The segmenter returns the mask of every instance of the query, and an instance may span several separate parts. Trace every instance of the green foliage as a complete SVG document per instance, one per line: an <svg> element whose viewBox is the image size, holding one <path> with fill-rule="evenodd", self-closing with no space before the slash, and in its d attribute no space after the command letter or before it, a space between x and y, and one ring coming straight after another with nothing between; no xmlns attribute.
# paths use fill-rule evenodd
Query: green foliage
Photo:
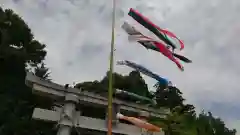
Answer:
<svg viewBox="0 0 240 135"><path fill-rule="evenodd" d="M123 76L117 73L113 73L113 88L115 89L119 89L123 90L137 94L141 96L147 97L151 97L151 93L148 90L147 84L145 82L141 76L139 72L135 71L131 71L128 76ZM106 93L108 89L108 81L109 83L108 76L109 72L107 72L105 77L100 81L94 80L96 81L91 82L87 82L79 83L74 86L77 88L81 88L82 90L86 90L97 93Z"/></svg>
<svg viewBox="0 0 240 135"><path fill-rule="evenodd" d="M0 58L7 61L8 60L16 57L21 60L30 64L33 65L40 63L44 58L46 54L46 51L44 50L45 46L46 45L42 44L36 40L34 40L34 38L29 27L27 25L20 17L11 10L8 9L4 11L4 10L0 8L0 31L1 35L0 46Z"/></svg>
<svg viewBox="0 0 240 135"><path fill-rule="evenodd" d="M234 135L236 134L236 130L235 129L231 130L227 128L223 121L219 118L214 118L210 112L207 113L209 114L207 114L203 112L201 113L200 113L196 121L197 121L196 126L197 124L197 130L199 135L203 134L208 135Z"/></svg>
<svg viewBox="0 0 240 135"><path fill-rule="evenodd" d="M169 107L171 110L175 108L177 106L182 106L183 104L184 99L183 99L181 95L182 95L182 94L178 88L174 87L169 87L165 89L164 89L161 87L157 87L155 94L156 97L156 101L159 107L160 106Z"/></svg>
<svg viewBox="0 0 240 135"><path fill-rule="evenodd" d="M51 135L56 134L56 131L52 129L52 124L48 125L49 124L36 121L31 119L33 108L37 106L43 108L50 108L52 104L51 100L45 98L32 95L31 89L25 86L25 76L27 70L33 70L35 75L47 80L49 80L50 73L43 63L46 54L45 45L34 39L30 29L24 21L10 9L4 10L0 7L0 107L0 135ZM211 113L207 114L203 112L198 115L195 113L193 105L183 103L184 100L181 91L175 87L166 88L165 86L156 85L156 92L153 93L149 92L147 85L138 71L131 71L128 75L124 76L117 73L113 73L113 85L115 89L120 89L150 98L155 98L157 102L156 108L166 107L170 109L171 113L164 119L150 118L151 122L163 128L167 135L236 135L236 129L231 130L227 128L223 121L219 118L213 117ZM78 83L75 87L104 95L107 93L108 83L108 71L106 75L101 81L86 82ZM98 115L98 111L88 110L85 113L91 114ZM125 99L131 102L133 100Z"/></svg>
<svg viewBox="0 0 240 135"><path fill-rule="evenodd" d="M48 72L49 70L50 69L46 68L44 63L41 63L39 67L38 65L34 70L34 75L35 75L43 79L51 81L50 80L52 79L49 79L50 75L50 72Z"/></svg>
<svg viewBox="0 0 240 135"><path fill-rule="evenodd" d="M195 106L188 104L184 104L183 101L185 100L182 96L182 92L178 88L174 87L168 87L168 88L159 85L155 85L157 91L152 94L149 92L145 82L142 78L139 72L135 71L131 71L128 76L123 76L119 74L115 73L113 75L114 81L113 85L115 89L120 89L125 90L142 96L154 98L155 97L157 104L156 108L163 108L161 107L170 108L171 112L165 119L153 118L148 119L150 122L159 126L165 131L166 135L236 135L236 129L231 130L226 127L221 119L215 118L211 115L208 115L204 113L197 115L195 111ZM101 81L85 82L77 84L75 87L94 92L103 93L107 93L108 83L108 72L105 77ZM133 100L129 100L130 103Z"/></svg>
<svg viewBox="0 0 240 135"><path fill-rule="evenodd" d="M33 39L31 31L25 22L16 14L10 9L4 10L0 7L0 107L0 135L12 135L41 134L49 135L53 133L53 130L44 123L38 122L31 119L33 108L37 106L41 106L47 108L51 107L51 101L32 95L31 89L25 86L25 80L26 70L27 65L32 65L31 68L32 68L43 61L47 51L44 50L45 46L39 42ZM43 76L47 77L46 75Z"/></svg>

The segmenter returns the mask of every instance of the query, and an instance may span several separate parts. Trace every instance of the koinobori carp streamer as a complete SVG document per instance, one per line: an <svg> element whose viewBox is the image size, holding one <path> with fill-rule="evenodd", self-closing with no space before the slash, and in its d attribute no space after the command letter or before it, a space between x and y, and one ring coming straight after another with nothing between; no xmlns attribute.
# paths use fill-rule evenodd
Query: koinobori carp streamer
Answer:
<svg viewBox="0 0 240 135"><path fill-rule="evenodd" d="M138 118L125 116L123 114L119 113L117 113L117 118L121 120L125 120L129 122L130 122L138 127L143 128L149 131L156 132L160 132L161 130L161 128L150 123L149 123L146 121Z"/></svg>
<svg viewBox="0 0 240 135"><path fill-rule="evenodd" d="M154 50L160 52L165 56L167 57L176 64L181 71L185 70L184 69L183 67L177 59L176 60L172 52L173 51L170 51L167 47L167 46L162 43L152 39L146 36L145 36L134 27L129 24L126 22L124 22L124 25L123 23L122 28L130 35L128 36L138 35L139 37L138 39L137 37L137 42L144 46L145 48ZM144 41L143 39L144 37ZM143 37L140 37L141 36Z"/></svg>
<svg viewBox="0 0 240 135"><path fill-rule="evenodd" d="M177 48L177 46L169 40L166 36L172 37L178 40L180 44L180 49L181 51L184 47L184 44L182 40L179 39L176 35L169 31L164 29L162 29L158 26L152 22L146 17L141 14L141 13L136 10L132 8L130 8L128 15L130 16L139 23L150 31L152 32L159 38L167 44L171 46L172 46L173 49Z"/></svg>
<svg viewBox="0 0 240 135"><path fill-rule="evenodd" d="M158 75L152 72L146 68L140 65L130 61L126 60L124 61L118 61L117 64L120 65L125 65L134 69L152 78L156 80L160 83L164 85L168 85L170 81L169 81L166 79L162 77L161 77Z"/></svg>

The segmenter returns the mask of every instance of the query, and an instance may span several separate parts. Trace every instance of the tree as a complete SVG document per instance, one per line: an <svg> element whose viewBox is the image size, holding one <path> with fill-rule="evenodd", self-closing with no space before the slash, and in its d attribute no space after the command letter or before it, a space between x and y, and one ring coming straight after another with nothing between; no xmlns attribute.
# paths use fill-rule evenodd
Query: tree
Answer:
<svg viewBox="0 0 240 135"><path fill-rule="evenodd" d="M178 106L183 106L183 103L184 99L183 99L181 91L178 88L174 87L170 87L166 88L162 87L157 87L155 94L156 100L157 103L159 107L167 107L171 109L171 110Z"/></svg>
<svg viewBox="0 0 240 135"><path fill-rule="evenodd" d="M49 69L45 67L45 64L43 63L41 63L39 67L38 65L34 70L34 74L39 77L43 79L51 81L50 80L52 79L49 79L50 75L49 77L50 74Z"/></svg>
<svg viewBox="0 0 240 135"><path fill-rule="evenodd" d="M182 96L182 92L176 87L168 87L159 85L159 84L155 85L156 89L156 92L152 93L149 92L146 84L139 72L135 71L131 71L128 75L124 76L117 73L113 73L113 87L116 89L120 89L135 93L136 94L147 97L156 98L157 104L156 108L162 107L169 108L171 111L165 119L154 118L150 118L150 122L159 126L162 127L166 134L166 135L222 135L220 134L229 135L236 135L236 130L231 130L226 127L222 122L222 121L217 119L213 117L208 116L204 113L197 115L195 111L195 107L190 104L185 104L183 103L185 99ZM78 83L75 87L90 91L101 93L106 93L108 88L108 76L109 72L107 72L105 77L99 81L88 82ZM209 121L212 121L212 125L209 124ZM133 101L125 98L125 100ZM216 131L216 134L212 131Z"/></svg>
<svg viewBox="0 0 240 135"><path fill-rule="evenodd" d="M35 40L32 34L30 29L24 21L16 14L12 10L8 9L4 10L0 6L0 100L1 98L0 107L0 134L9 135L20 135L45 133L51 133L52 131L50 127L46 127L46 125L35 121L32 121L31 117L34 106L38 106L49 107L50 104L45 103L49 101L34 96L29 88L25 84L25 78L26 74L27 66L34 68L35 67L44 60L46 53L44 49L45 45Z"/></svg>
<svg viewBox="0 0 240 135"><path fill-rule="evenodd" d="M197 132L198 134L196 135L203 135L201 134L210 135L236 135L236 131L235 129L231 130L227 128L223 121L219 118L216 118L212 116L211 112L205 113L203 110L199 115L197 119L196 118Z"/></svg>
<svg viewBox="0 0 240 135"><path fill-rule="evenodd" d="M131 71L128 76L123 76L117 73L113 73L113 88L115 89L119 89L123 90L140 95L141 96L147 97L151 97L152 94L149 91L147 85L143 79L138 71ZM96 80L92 82L87 82L79 83L75 85L76 88L80 88L84 90L89 90L93 92L102 93L106 93L108 89L109 75L108 77L109 72L107 72L105 76L102 80L98 81Z"/></svg>
<svg viewBox="0 0 240 135"><path fill-rule="evenodd" d="M27 25L20 17L11 10L6 8L5 12L1 7L0 9L0 30L1 34L0 55L1 59L7 60L7 58L14 58L18 57L18 58L23 60L23 61L32 65L35 65L41 62L44 58L46 54L46 51L44 50L45 46L46 45L42 44L36 40L34 38L29 27Z"/></svg>

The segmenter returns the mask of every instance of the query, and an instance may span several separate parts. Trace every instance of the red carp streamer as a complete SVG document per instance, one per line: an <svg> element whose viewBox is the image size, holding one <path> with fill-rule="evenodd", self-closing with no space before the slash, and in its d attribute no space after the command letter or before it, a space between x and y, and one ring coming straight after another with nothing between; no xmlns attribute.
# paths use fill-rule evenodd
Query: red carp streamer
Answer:
<svg viewBox="0 0 240 135"><path fill-rule="evenodd" d="M180 49L181 51L184 47L184 44L182 40L181 40L173 33L167 30L163 29L162 29L151 21L146 17L141 14L141 13L136 10L135 10L132 8L130 8L130 10L128 14L130 16L134 19L139 23L152 32L167 44L171 45L173 48L177 48L176 47L165 35L169 36L170 37L174 38L178 40L180 44Z"/></svg>
<svg viewBox="0 0 240 135"><path fill-rule="evenodd" d="M181 71L184 71L184 68L176 58L175 60L175 56L174 58L173 54L163 43L159 42L153 42L157 47L162 54L167 57L175 63L176 63L176 64Z"/></svg>
<svg viewBox="0 0 240 135"><path fill-rule="evenodd" d="M172 52L172 51L169 50L165 44L148 37L144 35L133 26L132 26L126 22L124 22L124 25L123 23L122 27L129 35L130 36L129 39L135 40L142 45L147 48L159 51L160 52L165 56L175 63L181 71L184 71L184 68L180 63L174 56ZM132 36L134 37L131 37Z"/></svg>

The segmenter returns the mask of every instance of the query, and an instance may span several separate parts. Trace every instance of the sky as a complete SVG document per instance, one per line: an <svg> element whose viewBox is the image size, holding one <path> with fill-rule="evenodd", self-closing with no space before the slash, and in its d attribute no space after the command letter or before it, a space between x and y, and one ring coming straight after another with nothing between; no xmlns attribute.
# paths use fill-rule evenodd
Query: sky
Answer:
<svg viewBox="0 0 240 135"><path fill-rule="evenodd" d="M237 84L240 79L240 53L240 19L239 15L240 11L240 0L174 0L117 0L116 19L116 23L115 27L116 33L114 60L115 62L114 71L124 74L128 74L132 69L122 66L117 66L115 61L122 60L130 60L142 65L164 77L172 81L183 93L183 97L187 99L186 102L194 105L198 111L204 110L212 112L215 116L223 118L229 127L235 128L240 130L240 97L240 86ZM31 0L0 0L1 7L12 9L23 18L32 30L36 39L47 45L46 49L48 53L45 62L51 71L51 76L54 81L61 84L86 81L99 80L105 75L109 67L109 60L111 36L112 4L110 0L39 0L35 1ZM151 34L127 15L129 8L135 8L161 27L168 29L173 32L183 40L185 44L185 50L178 52L192 59L194 63L188 64L184 64L185 71L181 72L175 64L157 52L147 50L136 43L129 42L126 34L120 27L126 20L147 34ZM149 85L149 89L154 90L152 86L156 81L148 77L143 75L144 78Z"/></svg>

